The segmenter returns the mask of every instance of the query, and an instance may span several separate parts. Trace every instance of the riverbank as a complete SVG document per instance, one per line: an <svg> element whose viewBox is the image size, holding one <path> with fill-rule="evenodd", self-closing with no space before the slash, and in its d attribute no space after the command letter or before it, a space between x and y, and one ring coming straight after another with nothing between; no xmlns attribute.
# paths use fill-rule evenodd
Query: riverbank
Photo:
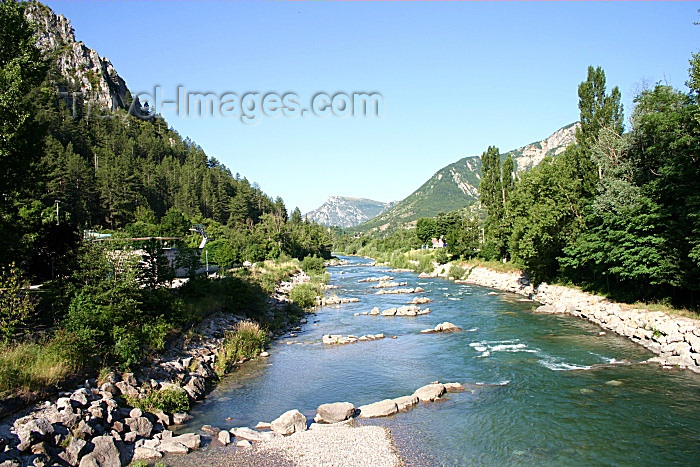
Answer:
<svg viewBox="0 0 700 467"><path fill-rule="evenodd" d="M193 433L185 433L178 436L169 429L181 424L188 418L187 411L197 401L202 400L228 365L242 363L247 357L235 362L222 361L221 350L225 345L227 337L238 330L239 325L247 323L247 316L230 313L218 312L207 317L195 327L172 342L166 351L134 373L116 371L100 375L100 379L89 379L71 391L60 392L57 400L49 400L4 419L0 424L0 466L26 465L125 465L138 460L156 460L168 453L184 453L200 448L203 437ZM275 316L288 308L290 291L297 285L310 282L310 277L301 270L278 284L268 301L270 315ZM266 357L267 353L262 351L260 358Z"/></svg>
<svg viewBox="0 0 700 467"><path fill-rule="evenodd" d="M541 283L535 286L523 272L499 272L480 265L467 270L466 278L454 280L458 283L479 285L522 295L541 304L535 311L542 313L565 313L588 320L597 324L605 330L614 332L628 338L658 355L646 361L660 364L665 367L677 367L700 373L700 320L684 317L672 316L662 312L635 308L630 309L625 305L613 302L604 297L592 294L570 287ZM431 274L424 274L424 277L448 277L451 268L449 264L438 266Z"/></svg>

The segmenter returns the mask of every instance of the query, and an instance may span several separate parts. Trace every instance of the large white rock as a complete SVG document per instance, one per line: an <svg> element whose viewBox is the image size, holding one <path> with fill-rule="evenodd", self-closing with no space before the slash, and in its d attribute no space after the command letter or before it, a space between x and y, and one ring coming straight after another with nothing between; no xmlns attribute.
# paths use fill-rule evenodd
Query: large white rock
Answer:
<svg viewBox="0 0 700 467"><path fill-rule="evenodd" d="M419 401L418 397L414 395L404 396L393 399L396 404L399 411L404 411L409 409L416 405Z"/></svg>
<svg viewBox="0 0 700 467"><path fill-rule="evenodd" d="M420 401L424 402L433 401L443 395L446 391L445 385L438 383L431 383L416 390L413 395L417 397Z"/></svg>
<svg viewBox="0 0 700 467"><path fill-rule="evenodd" d="M398 407L396 402L390 398L385 400L358 407L360 411L359 418L374 418L392 415L398 412Z"/></svg>
<svg viewBox="0 0 700 467"><path fill-rule="evenodd" d="M289 435L295 432L305 431L307 427L307 418L297 410L295 409L286 412L276 419L271 422L271 431L284 435Z"/></svg>
<svg viewBox="0 0 700 467"><path fill-rule="evenodd" d="M318 407L316 415L314 419L316 422L323 423L335 423L343 421L353 416L355 412L355 408L353 404L348 402L337 402L335 403L323 404Z"/></svg>

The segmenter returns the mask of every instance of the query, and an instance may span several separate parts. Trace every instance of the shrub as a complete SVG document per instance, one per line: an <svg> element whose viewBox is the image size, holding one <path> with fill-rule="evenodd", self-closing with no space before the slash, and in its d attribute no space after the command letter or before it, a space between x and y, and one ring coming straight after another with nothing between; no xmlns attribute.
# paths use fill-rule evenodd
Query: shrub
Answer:
<svg viewBox="0 0 700 467"><path fill-rule="evenodd" d="M319 293L317 286L310 283L296 285L290 292L289 296L291 301L302 308L308 308L314 306L316 302L316 298Z"/></svg>
<svg viewBox="0 0 700 467"><path fill-rule="evenodd" d="M449 260L448 254L444 248L441 248L436 251L434 258L439 264L446 264Z"/></svg>
<svg viewBox="0 0 700 467"><path fill-rule="evenodd" d="M174 413L187 412L190 407L190 402L187 394L185 390L181 388L173 389L168 388L149 392L144 399L132 398L127 398L127 402L133 407L136 407L149 412L153 412L162 411L168 413Z"/></svg>
<svg viewBox="0 0 700 467"><path fill-rule="evenodd" d="M256 322L246 320L237 323L234 331L226 334L222 347L219 351L217 360L215 366L215 370L220 376L224 374L232 364L244 358L251 358L259 354L264 348L266 340L266 334Z"/></svg>
<svg viewBox="0 0 700 467"><path fill-rule="evenodd" d="M460 266L453 263L450 267L449 275L455 278L456 279L462 279L466 273L466 270Z"/></svg>
<svg viewBox="0 0 700 467"><path fill-rule="evenodd" d="M315 256L307 256L303 259L301 263L301 267L303 271L310 275L315 274L319 274L324 272L324 259L319 257Z"/></svg>
<svg viewBox="0 0 700 467"><path fill-rule="evenodd" d="M21 274L16 268L13 262L8 269L4 268L0 272L0 334L4 339L6 343L9 342L18 327L22 326L34 312L35 304L29 295L29 282L21 278Z"/></svg>

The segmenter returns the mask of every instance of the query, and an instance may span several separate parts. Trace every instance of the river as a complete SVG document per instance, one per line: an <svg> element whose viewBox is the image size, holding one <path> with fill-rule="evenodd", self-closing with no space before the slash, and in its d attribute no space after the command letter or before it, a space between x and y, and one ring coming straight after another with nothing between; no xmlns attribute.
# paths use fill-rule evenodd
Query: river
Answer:
<svg viewBox="0 0 700 467"><path fill-rule="evenodd" d="M411 411L362 423L383 425L391 429L401 457L410 465L700 465L700 374L637 363L654 356L649 351L614 333L601 334L599 326L571 316L534 314L535 303L522 297L477 286L459 285L443 279L422 279L411 273L388 273L386 268L361 266L368 260L348 257L350 265L328 268L339 297L358 297L360 302L318 309L299 330L272 343L269 358L250 361L223 380L191 413L194 417L185 428L196 429L205 424L223 428L254 425L260 421L270 421L294 407L312 419L319 404L347 400L357 406L413 393L416 389L432 381L459 382L467 386L466 392L449 394L440 402L420 405ZM377 306L382 310L407 304L414 296L429 296L431 314L415 317L353 316ZM375 295L370 283L358 283L359 279L387 274L414 287L420 285L426 292L418 295ZM324 346L321 341L323 334L363 335L385 333L385 339L339 346ZM446 320L464 329L454 334L418 334L422 331Z"/></svg>

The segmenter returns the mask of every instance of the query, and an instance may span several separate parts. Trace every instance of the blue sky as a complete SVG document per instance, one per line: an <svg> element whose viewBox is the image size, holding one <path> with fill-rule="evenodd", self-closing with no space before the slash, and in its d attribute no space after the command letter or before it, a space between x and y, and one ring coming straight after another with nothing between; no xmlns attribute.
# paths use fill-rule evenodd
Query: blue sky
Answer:
<svg viewBox="0 0 700 467"><path fill-rule="evenodd" d="M700 45L699 4L692 2L507 2L391 3L359 2L110 2L48 1L49 7L71 19L78 39L110 59L133 93L150 93L159 85L166 100L176 96L178 84L191 91L245 94L252 92L297 93L304 108L316 93L380 92L385 102L382 118L326 117L262 118L253 126L235 118L179 116L173 111L164 111L165 118L181 135L189 137L232 170L258 183L268 195L282 197L290 210L299 205L303 213L319 206L330 195L357 196L384 201L404 199L438 169L465 156L481 154L490 144L506 151L540 139L578 119L577 86L585 78L588 65L604 67L609 87L620 86L627 117L632 109L632 100L642 83L664 82L685 90L689 57Z"/></svg>

